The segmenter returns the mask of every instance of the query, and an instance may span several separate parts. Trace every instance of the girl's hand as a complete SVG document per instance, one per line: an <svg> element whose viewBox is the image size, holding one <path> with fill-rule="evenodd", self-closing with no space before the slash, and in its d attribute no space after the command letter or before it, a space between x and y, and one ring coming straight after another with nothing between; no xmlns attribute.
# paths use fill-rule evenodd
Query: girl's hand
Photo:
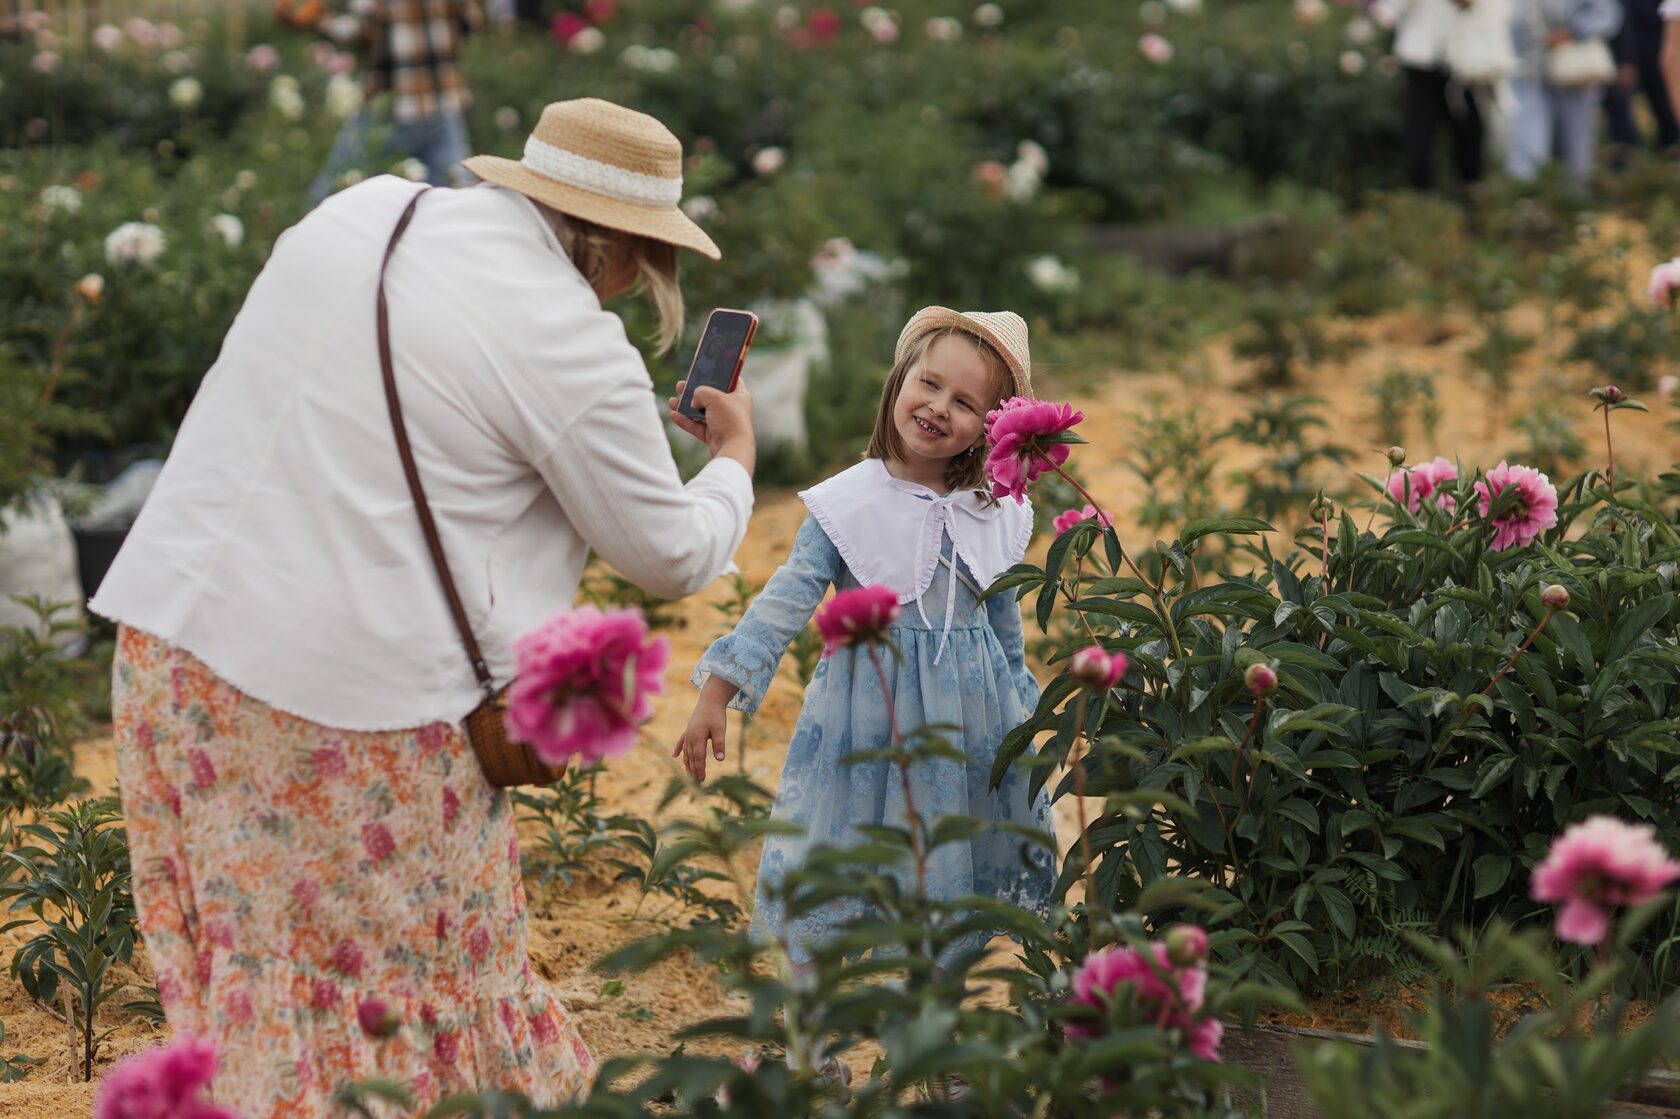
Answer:
<svg viewBox="0 0 1680 1119"><path fill-rule="evenodd" d="M727 727L727 707L703 695L697 703L686 728L673 751L673 757L681 757L688 772L697 783L705 780L708 742L716 759L721 762L725 756L725 739Z"/></svg>

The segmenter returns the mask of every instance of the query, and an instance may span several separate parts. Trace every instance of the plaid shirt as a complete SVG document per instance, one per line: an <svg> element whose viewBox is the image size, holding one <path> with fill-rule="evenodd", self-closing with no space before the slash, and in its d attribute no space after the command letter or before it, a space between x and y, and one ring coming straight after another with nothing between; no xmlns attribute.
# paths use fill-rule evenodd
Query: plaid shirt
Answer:
<svg viewBox="0 0 1680 1119"><path fill-rule="evenodd" d="M328 34L342 42L360 44L364 51L365 67L364 91L369 100L388 91L394 94L393 114L397 120L407 121L432 116L445 109L462 110L472 103L457 62L463 39L480 25L481 16L473 0L351 0L341 8L343 13L327 23Z"/></svg>

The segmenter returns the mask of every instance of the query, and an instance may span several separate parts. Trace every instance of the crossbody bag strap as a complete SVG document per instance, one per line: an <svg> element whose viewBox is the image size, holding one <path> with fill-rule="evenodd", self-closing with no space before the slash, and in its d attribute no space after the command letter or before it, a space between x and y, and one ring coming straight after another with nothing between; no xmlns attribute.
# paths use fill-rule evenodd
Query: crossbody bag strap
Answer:
<svg viewBox="0 0 1680 1119"><path fill-rule="evenodd" d="M377 286L376 319L378 350L391 425L419 523L456 627L478 682L489 697L494 697L495 690L492 676L471 628L448 563L414 457L402 411L396 383L389 333L389 317L385 286L385 275L398 241L410 225L421 197L429 188L422 188L408 203L394 229L381 262Z"/></svg>

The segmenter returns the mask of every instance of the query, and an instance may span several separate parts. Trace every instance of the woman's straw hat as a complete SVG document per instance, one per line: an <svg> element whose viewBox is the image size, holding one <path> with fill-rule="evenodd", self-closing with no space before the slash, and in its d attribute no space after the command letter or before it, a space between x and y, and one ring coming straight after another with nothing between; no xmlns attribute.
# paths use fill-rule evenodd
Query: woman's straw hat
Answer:
<svg viewBox="0 0 1680 1119"><path fill-rule="evenodd" d="M695 250L716 261L722 254L711 238L679 209L682 192L682 146L676 137L655 118L603 100L588 98L549 103L526 143L522 161L480 155L465 160L465 166L479 178L514 189L558 211L604 226Z"/></svg>
<svg viewBox="0 0 1680 1119"><path fill-rule="evenodd" d="M1027 325L1020 316L1011 312L960 312L939 306L929 306L916 313L902 330L895 349L895 363L902 360L919 339L931 332L943 328L957 328L978 336L990 344L1007 363L1013 379L1012 396L1033 397Z"/></svg>

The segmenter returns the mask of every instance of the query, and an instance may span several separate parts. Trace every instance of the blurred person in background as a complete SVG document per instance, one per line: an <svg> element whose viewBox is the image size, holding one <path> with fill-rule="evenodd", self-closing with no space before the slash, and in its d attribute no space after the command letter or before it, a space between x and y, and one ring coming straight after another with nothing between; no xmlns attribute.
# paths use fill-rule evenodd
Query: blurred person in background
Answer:
<svg viewBox="0 0 1680 1119"><path fill-rule="evenodd" d="M1561 158L1570 179L1578 188L1585 185L1593 170L1597 143L1597 118L1605 87L1617 77L1607 42L1619 31L1622 16L1619 0L1516 0L1511 26L1518 71L1511 81L1516 104L1506 158L1507 172L1517 179L1531 182L1556 153ZM1560 49L1597 42L1602 44L1606 71L1595 80L1560 75L1556 58Z"/></svg>
<svg viewBox="0 0 1680 1119"><path fill-rule="evenodd" d="M1605 105L1609 139L1612 144L1627 148L1642 147L1644 140L1634 113L1636 97L1642 95L1655 122L1654 147L1660 151L1673 147L1680 138L1680 130L1660 62L1663 20L1660 14L1660 0L1621 0L1622 26L1611 44L1618 67L1618 80L1605 91Z"/></svg>
<svg viewBox="0 0 1680 1119"><path fill-rule="evenodd" d="M1660 53L1660 68L1670 100L1671 111L1680 120L1680 0L1663 0L1659 9L1662 26Z"/></svg>
<svg viewBox="0 0 1680 1119"><path fill-rule="evenodd" d="M1477 84L1454 72L1451 61L1457 41L1475 33L1471 22L1463 18L1472 0L1377 0L1371 6L1372 18L1395 29L1393 52L1402 69L1404 85L1403 113L1407 183L1415 190L1428 191L1434 188L1433 164L1438 133L1444 123L1450 132L1453 160L1461 183L1467 186L1481 182L1483 171L1484 120L1476 96Z"/></svg>
<svg viewBox="0 0 1680 1119"><path fill-rule="evenodd" d="M316 205L338 186L340 178L367 158L369 137L375 126L389 127L378 154L391 159L414 158L425 166L425 180L434 185L459 185L468 179L460 166L470 153L465 113L472 100L458 61L465 38L480 27L483 19L473 0L336 0L316 29L361 58L364 103L345 120L325 166L311 187L311 202Z"/></svg>

